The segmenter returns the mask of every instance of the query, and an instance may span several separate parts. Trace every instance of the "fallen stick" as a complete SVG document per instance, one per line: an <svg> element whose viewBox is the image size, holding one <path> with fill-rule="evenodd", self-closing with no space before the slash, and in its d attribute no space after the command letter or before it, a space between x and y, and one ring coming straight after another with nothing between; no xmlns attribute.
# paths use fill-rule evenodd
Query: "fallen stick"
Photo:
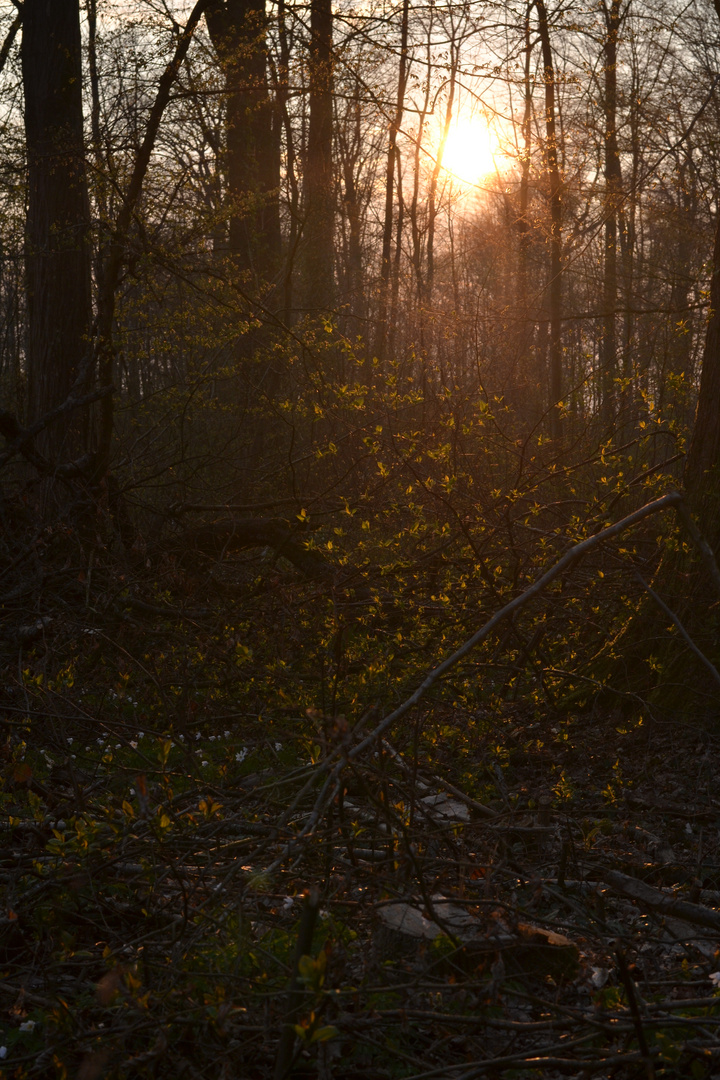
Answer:
<svg viewBox="0 0 720 1080"><path fill-rule="evenodd" d="M720 912L705 906L681 900L641 881L617 871L608 869L599 871L598 876L615 891L628 898L634 900L648 908L674 917L690 923L720 931Z"/></svg>

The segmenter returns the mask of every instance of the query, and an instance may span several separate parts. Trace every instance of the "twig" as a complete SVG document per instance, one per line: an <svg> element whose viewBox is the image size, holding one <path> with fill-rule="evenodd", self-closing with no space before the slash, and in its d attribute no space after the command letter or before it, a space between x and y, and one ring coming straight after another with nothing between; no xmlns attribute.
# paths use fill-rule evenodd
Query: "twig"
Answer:
<svg viewBox="0 0 720 1080"><path fill-rule="evenodd" d="M616 952L620 974L626 993L639 1047L645 1062L648 1080L655 1080L655 1072L653 1063L650 1056L639 1010L635 988L628 967L627 961L623 951L618 948Z"/></svg>
<svg viewBox="0 0 720 1080"><path fill-rule="evenodd" d="M677 615L668 607L656 591L652 589L636 570L636 576L656 604L671 621L692 652L705 666L710 672L716 682L720 685L720 673L695 643L692 639Z"/></svg>
<svg viewBox="0 0 720 1080"><path fill-rule="evenodd" d="M677 512L695 545L700 553L707 570L715 585L720 596L720 571L713 550L693 519L684 501L677 504Z"/></svg>
<svg viewBox="0 0 720 1080"><path fill-rule="evenodd" d="M299 978L299 966L301 958L311 952L313 934L320 901L319 891L313 887L306 895L299 927L292 974L284 1012L286 1020L281 1036L275 1063L274 1080L284 1080L291 1072L293 1061L293 1052L296 1035L294 1025L303 1003L304 993Z"/></svg>

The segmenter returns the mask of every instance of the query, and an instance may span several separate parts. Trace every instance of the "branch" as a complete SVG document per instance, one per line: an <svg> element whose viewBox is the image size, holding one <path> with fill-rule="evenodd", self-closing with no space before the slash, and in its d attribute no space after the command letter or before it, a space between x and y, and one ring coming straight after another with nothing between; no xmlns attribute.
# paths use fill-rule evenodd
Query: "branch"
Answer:
<svg viewBox="0 0 720 1080"><path fill-rule="evenodd" d="M7 411L0 409L0 433L5 437L9 444L0 456L0 467L7 463L15 454L20 453L42 473L66 477L79 475L84 472L89 459L87 455L79 462L71 462L59 465L48 461L29 446L33 439L56 419L66 413L93 403L109 396L113 389L112 385L99 388L77 399L72 392L65 401L49 412L28 428L21 427L14 415Z"/></svg>
<svg viewBox="0 0 720 1080"><path fill-rule="evenodd" d="M720 571L713 550L693 519L685 503L681 501L677 507L677 512L699 552L720 596Z"/></svg>
<svg viewBox="0 0 720 1080"><path fill-rule="evenodd" d="M431 672L411 696L389 715L364 739L351 750L348 757L353 760L366 750L375 740L413 707L433 685L473 649L490 635L499 624L519 610L540 593L574 563L599 544L616 536L648 517L677 505L683 500L679 492L673 491L648 504L615 523L574 546L552 567L533 584L498 611L492 618L455 652Z"/></svg>
<svg viewBox="0 0 720 1080"><path fill-rule="evenodd" d="M598 876L615 891L651 909L683 920L693 924L707 927L720 932L720 912L667 894L635 878L611 869L599 869Z"/></svg>
<svg viewBox="0 0 720 1080"><path fill-rule="evenodd" d="M177 503L169 505L166 512L169 517L176 517L189 512L202 512L251 513L260 510L271 509L277 506L290 505L298 505L299 500L295 497L252 504L233 504L229 503L221 504Z"/></svg>
<svg viewBox="0 0 720 1080"><path fill-rule="evenodd" d="M23 20L23 14L21 9L18 13L10 27L0 50L0 74L3 70L9 55L12 45Z"/></svg>
<svg viewBox="0 0 720 1080"><path fill-rule="evenodd" d="M677 615L668 607L656 591L652 589L636 570L636 577L663 613L669 618L693 653L705 666L710 672L716 682L720 685L720 674L713 664L705 655L694 642Z"/></svg>
<svg viewBox="0 0 720 1080"><path fill-rule="evenodd" d="M141 194L162 117L169 101L171 89L187 53L196 28L212 0L197 0L179 37L174 54L160 78L156 97L151 109L144 137L136 158L128 188L117 216L107 259L103 268L95 335L96 353L99 357L100 381L110 383L112 379L112 330L115 307L115 295L122 265L126 255L125 243L135 209ZM97 459L97 471L102 475L108 469L113 420L113 396L108 396L104 401Z"/></svg>
<svg viewBox="0 0 720 1080"><path fill-rule="evenodd" d="M220 558L227 551L258 547L272 547L278 557L283 556L308 577L315 580L329 579L333 572L332 568L319 552L305 546L284 520L276 519L250 519L243 521L221 521L204 525L188 530L181 535L182 544L199 550L213 558Z"/></svg>
<svg viewBox="0 0 720 1080"><path fill-rule="evenodd" d="M277 868L301 839L313 831L323 811L328 791L334 791L338 778L348 763L361 755L398 720L412 709L432 686L474 648L488 637L499 624L522 608L588 552L607 540L612 539L646 518L682 503L682 496L677 490L672 492L640 508L619 521L573 546L561 559L535 582L501 609L455 652L430 673L412 695L379 723L373 731L348 751L346 747L342 747L319 765L316 774L329 773L316 799L313 809L300 832L276 858L269 868L269 873Z"/></svg>

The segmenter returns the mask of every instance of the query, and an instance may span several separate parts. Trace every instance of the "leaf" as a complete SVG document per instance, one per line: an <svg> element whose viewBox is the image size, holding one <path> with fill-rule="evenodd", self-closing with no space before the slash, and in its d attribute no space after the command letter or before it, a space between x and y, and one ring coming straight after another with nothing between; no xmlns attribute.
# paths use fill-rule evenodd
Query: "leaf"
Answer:
<svg viewBox="0 0 720 1080"><path fill-rule="evenodd" d="M314 962L312 957L308 955L302 955L298 962L298 971L301 978L308 980L311 978L314 971Z"/></svg>
<svg viewBox="0 0 720 1080"><path fill-rule="evenodd" d="M13 771L13 780L17 783L30 783L33 775L32 769L29 764L23 762L15 764Z"/></svg>
<svg viewBox="0 0 720 1080"><path fill-rule="evenodd" d="M310 1040L312 1042L326 1042L335 1037L339 1034L338 1029L332 1025L327 1025L320 1028L313 1033Z"/></svg>

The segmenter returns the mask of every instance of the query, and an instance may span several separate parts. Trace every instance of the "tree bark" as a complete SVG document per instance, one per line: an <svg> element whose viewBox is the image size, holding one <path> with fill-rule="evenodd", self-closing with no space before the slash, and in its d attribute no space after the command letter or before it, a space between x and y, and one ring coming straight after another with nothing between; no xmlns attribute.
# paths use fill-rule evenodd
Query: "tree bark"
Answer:
<svg viewBox="0 0 720 1080"><path fill-rule="evenodd" d="M691 511L699 515L701 530L716 552L720 543L720 280L720 214L718 212L713 257L713 267L710 288L710 311L707 325L697 410L684 473L684 482Z"/></svg>
<svg viewBox="0 0 720 1080"><path fill-rule="evenodd" d="M710 288L710 303L704 348L697 411L684 471L684 481L690 510L699 516L701 531L716 553L720 544L720 284L720 211L717 215ZM720 21L720 0L714 0L715 10Z"/></svg>
<svg viewBox="0 0 720 1080"><path fill-rule="evenodd" d="M616 329L618 216L622 193L622 178L617 135L617 44L621 19L620 0L611 0L609 10L605 6L606 34L604 44L604 145L605 209L603 294L603 323L600 352L602 407L603 420L610 425L616 415L617 340Z"/></svg>
<svg viewBox="0 0 720 1080"><path fill-rule="evenodd" d="M395 174L399 169L397 146L397 138L402 122L409 66L408 61L408 42L409 0L403 0L401 27L400 56L395 113L389 127L389 137L385 181L385 203L380 272L380 289L377 340L375 351L379 359L383 360L386 348L388 332L387 322L391 274Z"/></svg>
<svg viewBox="0 0 720 1080"><path fill-rule="evenodd" d="M280 169L279 136L279 121L269 93L267 66L266 17L264 0L213 0L206 11L206 24L223 72L226 94L226 176L229 210L229 253L239 272L250 277L256 286L275 279L280 267L281 247L279 204Z"/></svg>
<svg viewBox="0 0 720 1080"><path fill-rule="evenodd" d="M302 257L303 305L306 311L328 312L333 308L335 297L334 272L334 196L332 148L333 142L333 27L332 0L312 0L309 55L309 119L304 188L304 215Z"/></svg>
<svg viewBox="0 0 720 1080"><path fill-rule="evenodd" d="M22 72L25 101L25 127L28 165L28 203L26 225L28 420L32 424L61 404L72 392L87 356L92 315L90 218L83 131L81 43L78 0L26 0L23 10ZM44 430L38 438L38 449L50 461L77 456L87 449L90 422L86 413L67 413Z"/></svg>
<svg viewBox="0 0 720 1080"><path fill-rule="evenodd" d="M550 216L550 271L549 275L550 365L550 430L552 439L558 442L561 436L561 406L563 387L561 327L562 287L562 198L556 126L555 76L547 13L544 0L536 0L536 5L543 60L545 91L545 120L546 138L545 155L549 186Z"/></svg>

